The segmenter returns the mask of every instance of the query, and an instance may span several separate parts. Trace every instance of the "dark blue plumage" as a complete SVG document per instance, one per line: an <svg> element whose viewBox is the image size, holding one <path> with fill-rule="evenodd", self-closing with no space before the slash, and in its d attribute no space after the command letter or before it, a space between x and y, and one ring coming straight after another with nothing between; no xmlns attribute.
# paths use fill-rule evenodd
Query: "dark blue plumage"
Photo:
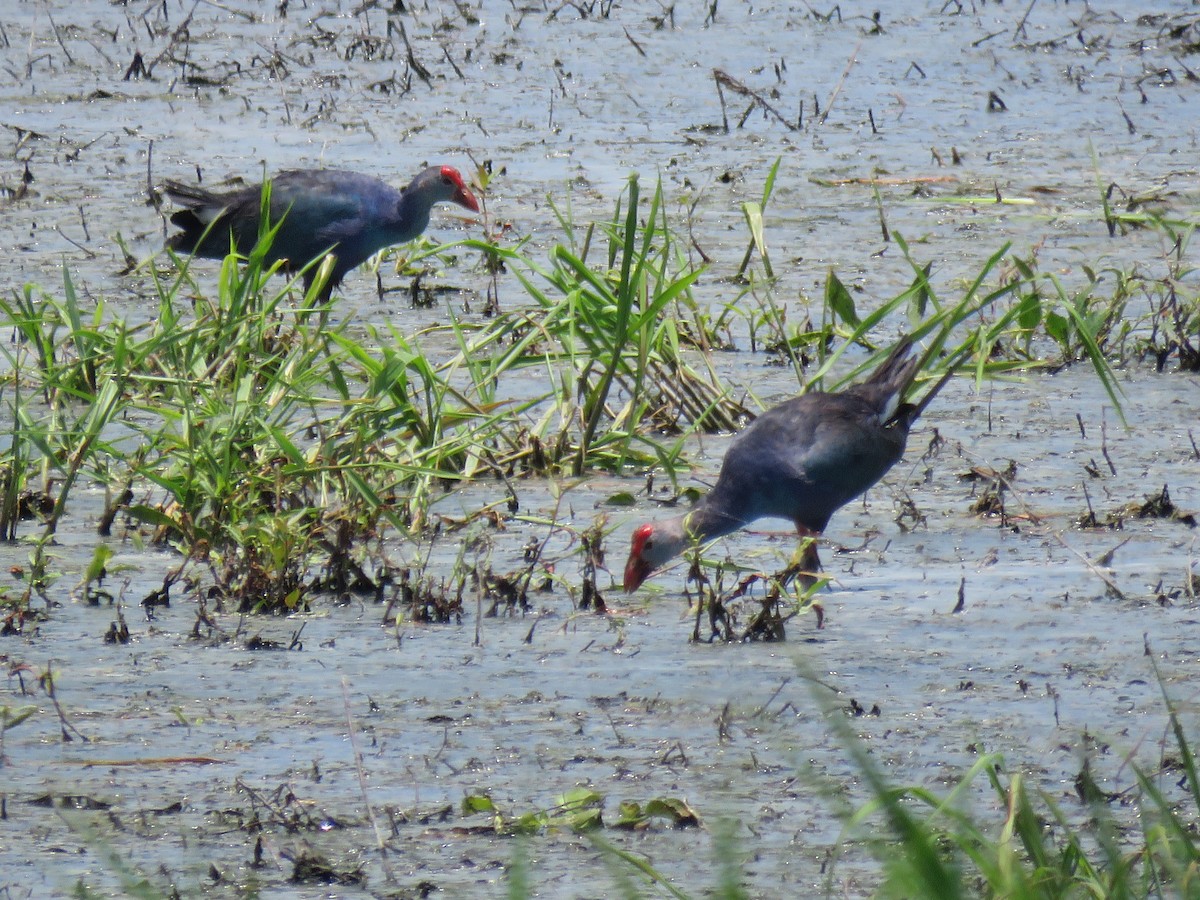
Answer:
<svg viewBox="0 0 1200 900"><path fill-rule="evenodd" d="M736 438L723 461L717 484L689 513L636 528L624 576L625 589L634 591L650 574L692 544L728 534L762 517L790 518L802 537L821 534L834 512L872 486L902 457L912 423L945 382L944 378L916 406L901 403L919 370L920 358L910 358L913 341L904 338L866 381L839 393L809 392L767 410ZM819 562L812 543L802 560L803 568L814 572Z"/></svg>
<svg viewBox="0 0 1200 900"><path fill-rule="evenodd" d="M449 166L434 166L420 173L403 192L373 177L341 170L298 170L283 172L271 179L270 224L282 221L267 258L268 265L283 259L285 271L297 272L331 249L336 260L324 293L326 297L347 273L383 248L415 239L426 229L434 203L451 202L477 212L478 204L457 170ZM216 193L170 180L163 185L168 195L183 207L171 215L171 223L183 230L167 239L167 248L208 258L224 258L233 246L240 254L248 254L259 238L262 186L257 184L226 193ZM316 274L316 266L305 271L305 287L309 289Z"/></svg>

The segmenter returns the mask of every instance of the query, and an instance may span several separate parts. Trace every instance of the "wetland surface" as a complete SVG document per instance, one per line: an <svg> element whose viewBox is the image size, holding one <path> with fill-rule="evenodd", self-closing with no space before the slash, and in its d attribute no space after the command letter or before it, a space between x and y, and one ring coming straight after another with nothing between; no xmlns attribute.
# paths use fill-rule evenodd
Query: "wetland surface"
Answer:
<svg viewBox="0 0 1200 900"><path fill-rule="evenodd" d="M1184 513L1200 511L1200 379L1133 363L1119 373L1128 428L1087 366L1005 382L954 381L923 417L902 464L830 523L823 629L808 615L790 621L786 644L695 643L679 565L629 599L601 572L610 615L580 611L569 588L534 594L531 612L482 618L470 601L459 625L384 624L384 608L367 600L286 618L222 616L218 639L196 638L197 606L182 592L148 621L139 604L179 559L114 532L111 589L124 601L131 642L105 643L115 608L84 604L74 588L93 553L104 487L78 488L56 536L54 606L0 645L8 672L3 707L37 711L4 733L0 763L0 888L9 896L122 896L132 878L183 896L500 896L513 860L526 858L535 897L601 897L617 890L613 859L587 837L559 827L520 840L495 836L488 813L465 815L463 798L487 794L506 817L550 808L580 784L603 795L607 822L622 801L686 800L704 828L603 829L603 840L639 855L687 895L704 896L718 881L717 843L727 829L750 896L869 896L878 870L861 843L838 850L840 803L856 807L869 796L821 707L841 709L892 782L947 791L983 752L999 752L1073 816L1086 817L1075 782L1085 764L1107 792L1130 788L1129 756L1156 772L1170 739L1152 653L1190 735L1197 734L1196 532L1182 521L1126 519L1121 529L1075 527L1091 505L1099 518L1163 490ZM164 178L216 182L290 167L343 166L403 184L426 163L491 164L484 220L439 208L429 233L445 241L490 231L538 256L563 238L551 203L578 223L608 219L631 171L662 182L669 205L710 267L695 289L705 303L729 303L748 238L740 204L761 198L769 167L782 160L765 219L780 296L796 321L816 308L830 268L850 287L861 310L908 287L913 271L881 226L904 236L947 296L1005 244L1076 286L1087 269L1168 274L1163 236L1152 229L1109 235L1101 198L1194 218L1200 100L1197 15L1182 3L844 3L827 19L805 3L202 3L15 2L0 10L0 291L61 290L65 265L84 302L134 321L155 315L150 273L167 227L147 188ZM543 540L567 583L579 569L575 545L537 521L609 519L608 565L618 573L632 527L660 512L652 503L612 507L610 497L644 488L643 473L514 482L523 517L502 519L485 536L496 569L518 569L528 542ZM431 307L414 309L392 258L352 273L336 298L338 317L413 332L480 317L490 287L504 309L525 303L520 286L461 255ZM736 326L715 370L765 405L795 393L797 379ZM787 523L767 523L719 545L740 563L778 569L795 549ZM453 521L505 500L505 486L481 480L439 498L433 510ZM962 476L974 467L1004 468L1016 462L1003 518L974 511L983 486ZM430 547L390 536L392 555L450 569L463 538L448 531ZM711 485L729 437L695 438L686 485ZM27 565L28 545L0 545L4 570ZM192 277L215 288L219 263L196 262ZM452 353L451 338L432 330L425 349ZM1116 799L1113 815L1132 828L1137 809ZM909 499L921 520L895 524ZM53 699L37 677L53 671Z"/></svg>

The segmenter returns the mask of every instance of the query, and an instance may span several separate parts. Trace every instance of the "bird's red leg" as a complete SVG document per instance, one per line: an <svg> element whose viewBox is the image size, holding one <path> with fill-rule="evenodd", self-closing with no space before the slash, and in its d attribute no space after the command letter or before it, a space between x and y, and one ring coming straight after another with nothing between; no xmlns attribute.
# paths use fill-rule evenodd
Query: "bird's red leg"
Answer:
<svg viewBox="0 0 1200 900"><path fill-rule="evenodd" d="M798 577L806 590L811 587L817 582L820 565L817 546L817 538L820 534L800 523L796 522L797 531L801 541L800 554L797 567L799 571Z"/></svg>
<svg viewBox="0 0 1200 900"><path fill-rule="evenodd" d="M796 526L801 542L800 554L798 566L799 572L797 577L806 592L819 582L819 576L820 564L817 547L817 540L819 533L814 531L797 521ZM811 600L812 607L817 618L817 629L823 628L824 612L822 604L814 596Z"/></svg>

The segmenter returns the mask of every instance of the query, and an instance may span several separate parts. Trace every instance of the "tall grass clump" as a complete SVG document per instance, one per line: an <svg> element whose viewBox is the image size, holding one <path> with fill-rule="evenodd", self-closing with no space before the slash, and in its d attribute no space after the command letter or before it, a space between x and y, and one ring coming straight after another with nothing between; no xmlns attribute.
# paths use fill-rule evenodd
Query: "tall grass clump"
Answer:
<svg viewBox="0 0 1200 900"><path fill-rule="evenodd" d="M134 322L111 318L103 303L86 313L66 271L58 297L29 286L0 299L0 318L16 337L2 348L0 380L0 539L35 538L22 603L46 587L51 541L81 483L105 485L106 497L96 519L102 537L120 523L130 535L178 550L181 563L164 578L165 590L190 567L206 573L220 598L243 610L298 609L320 590L379 592L390 577L380 546L387 535L424 535L437 527L430 510L447 489L474 479L663 471L672 477L686 464L687 437L695 431L735 431L753 416L753 386L725 384L713 354L738 327L786 358L802 388L838 389L886 353L880 334L912 333L926 350L917 392L957 371L981 380L1086 360L1120 411L1121 394L1112 369L1114 348L1143 345L1146 353L1194 356L1200 312L1184 256L1191 227L1149 218L1140 227L1162 230L1168 267L1163 278L1106 271L1077 287L1038 270L1035 257L1017 258L1007 246L989 255L966 282L942 288L898 233L890 236L911 267L911 283L899 293L865 310L832 270L819 306L796 323L775 296L779 273L770 260L768 210L779 166L776 162L758 199L744 205L748 248L735 280L742 292L730 303L700 298L705 268L693 262L671 219L661 183L645 193L636 174L602 222L575 222L570 207L551 203L564 237L542 260L491 241L466 241L417 255L478 249L494 282L503 270L521 286L525 301L473 320L451 309L448 323L416 334L396 328L360 327L319 299L328 259L307 294L271 281L278 267L268 266L270 228L245 260L232 255L222 263L215 295L202 290L184 259L169 278L154 269L154 315ZM1146 320L1129 318L1135 300L1150 311Z"/></svg>
<svg viewBox="0 0 1200 900"><path fill-rule="evenodd" d="M1110 298L1096 295L1101 277L1087 269L1088 283L1072 290L1053 274L1039 272L1034 259L1015 256L1008 244L988 257L973 277L961 285L958 299L942 299L931 277L933 263L918 263L903 236L894 231L888 232L914 273L909 288L865 311L859 309L852 294L833 269L827 275L819 307L802 322L789 324L786 307L774 297L775 278L767 253L762 218L779 163L770 171L762 202L747 205L746 214L752 235L751 248L760 251L761 267L751 265L749 249L738 274L748 283L737 303L749 296L755 301L748 316L752 342L782 356L806 386L834 390L856 379L876 361L876 354L835 379L827 379L845 350L855 345L876 350L872 336L877 329L890 327L931 342L921 370L936 377L949 363L972 359L975 379L1006 376L1083 361L1090 363L1117 410L1121 409L1120 391L1112 367L1112 349L1135 327L1125 318L1128 285L1114 272L1118 288ZM1056 348L1054 356L1041 353L1043 346Z"/></svg>
<svg viewBox="0 0 1200 900"><path fill-rule="evenodd" d="M241 267L234 258L223 264L218 295L212 300L193 293L186 265L172 283L157 281L158 316L146 322L105 321L102 306L89 321L82 316L68 276L61 301L30 288L0 303L0 311L21 339L3 350L9 367L4 385L13 429L7 452L5 536L13 538L35 475L40 472L45 497L40 513L41 536L31 562L27 595L43 588L44 550L60 521L78 478L117 487L99 518L103 535L118 516L153 542L174 546L187 564L208 568L221 596L244 610L297 608L316 584L362 581L345 575L353 543L376 533L381 521L399 521L379 487L396 484L389 460L374 470L367 455L348 464L341 454L347 422L359 429L360 444L385 442L393 423L380 421L365 437L361 420L353 417L370 382L340 325L332 328L317 288L293 307L289 290L268 291L262 243Z"/></svg>
<svg viewBox="0 0 1200 900"><path fill-rule="evenodd" d="M352 334L347 319L332 325L328 305L319 301L321 277L298 301L291 285L272 290L268 229L245 260L232 255L222 263L215 296L200 291L185 260L169 280L156 273L157 316L138 324L106 320L102 306L87 320L66 277L63 302L28 289L1 309L24 339L9 353L13 438L8 449L8 522L16 516L14 501L39 469L56 472L45 480L51 513L42 517L48 539L80 474L116 487L100 519L107 527L118 519L150 541L177 549L182 564L164 578L164 591L190 566L207 572L217 601L247 612L303 608L313 591L350 585L376 593L389 576L382 558L365 549L388 530L418 534L430 527L428 508L447 487L474 478L623 468L631 460L676 466L679 443L663 447L657 432L699 423L715 429L735 426L739 410L712 375L691 370L675 313L695 303L689 289L700 273L687 268L663 213L661 187L643 204L634 178L616 216L599 230L607 243L600 268L563 246L553 249L550 266L538 266L514 251L504 251L534 300L533 307L472 327L455 317L450 333L460 352L439 363L424 350L420 336L393 329ZM525 373L535 369L545 386L529 390ZM515 395L498 387L503 382L521 386Z"/></svg>
<svg viewBox="0 0 1200 900"><path fill-rule="evenodd" d="M747 411L715 373L704 354L687 352L710 344L706 316L692 290L704 271L689 264L667 218L660 182L644 205L637 176L632 176L611 220L578 235L577 225L556 208L568 242L553 247L546 265L511 252L507 258L535 308L500 318L488 331L465 339L457 365L472 365L475 384L494 384L513 373L536 369L544 373L549 389L524 430L521 456L531 468L580 474L590 469L620 470L632 464L657 463L674 469L679 450L661 439L688 429L733 430L744 421Z"/></svg>
<svg viewBox="0 0 1200 900"><path fill-rule="evenodd" d="M1108 355L1134 359L1151 358L1160 373L1173 358L1182 372L1200 372L1200 288L1195 267L1189 263L1191 244L1198 222L1168 216L1162 212L1144 209L1138 198L1130 198L1124 211L1117 211L1110 205L1112 187L1100 192L1105 221L1114 238L1135 232L1158 235L1162 249L1158 260L1149 258L1126 270L1112 268L1099 272L1085 270L1092 288L1087 311L1108 321L1113 315L1106 310L1121 310L1128 318L1106 325L1104 336L1114 335L1116 339L1103 341L1102 345ZM1066 353L1070 352L1070 343L1062 342Z"/></svg>
<svg viewBox="0 0 1200 900"><path fill-rule="evenodd" d="M1109 805L1118 798L1099 789L1085 759L1075 783L1082 809L1071 815L1046 791L1038 788L999 753L985 753L944 797L924 787L892 785L840 710L825 708L829 725L861 776L872 798L858 809L842 809L844 825L838 856L851 846L866 846L882 869L876 896L939 898L988 897L1039 900L1066 898L1113 898L1192 897L1200 890L1200 840L1196 837L1200 815L1200 786L1195 757L1154 658L1150 658L1167 712L1175 763L1155 775L1131 759L1126 762L1134 777L1130 789L1137 811L1132 829L1117 820ZM971 809L981 779L993 797L997 818ZM1168 778L1182 788L1182 799L1172 799L1163 784ZM827 890L832 895L838 868L836 857L828 875Z"/></svg>
<svg viewBox="0 0 1200 900"><path fill-rule="evenodd" d="M103 335L94 321L85 323L69 273L64 270L63 300L55 300L28 285L11 299L0 297L0 312L14 331L15 341L0 348L7 367L5 378L7 412L11 416L8 445L0 456L3 496L0 500L0 522L4 539L16 540L19 521L37 519L41 527L34 544L20 605L26 606L34 593L44 595L48 565L47 550L66 511L66 500L80 476L106 466L122 452L114 442L120 434L116 424L125 397L130 350L125 330Z"/></svg>
<svg viewBox="0 0 1200 900"><path fill-rule="evenodd" d="M166 494L159 502L133 505L129 512L191 558L198 548L216 583L243 609L294 609L316 590L359 590L377 593L388 574L380 558L369 561L365 545L390 527L402 533L423 530L434 484L457 481L470 471L475 422L488 416L446 381L412 338L367 331L368 344L350 334L348 319L331 326L328 306L319 300L320 276L298 307L283 304L289 293L265 294L253 254L244 272L232 266L225 271L217 305L206 309L171 339L181 352L171 375L161 378L171 413L158 415L155 427L145 432L150 452L140 473ZM176 291L164 291L163 304L175 308ZM193 339L209 352L202 358L193 353Z"/></svg>

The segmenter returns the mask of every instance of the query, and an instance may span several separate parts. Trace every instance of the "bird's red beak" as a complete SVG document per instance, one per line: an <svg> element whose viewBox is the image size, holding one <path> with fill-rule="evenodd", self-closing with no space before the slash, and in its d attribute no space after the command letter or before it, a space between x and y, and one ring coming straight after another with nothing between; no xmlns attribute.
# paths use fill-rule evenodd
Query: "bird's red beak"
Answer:
<svg viewBox="0 0 1200 900"><path fill-rule="evenodd" d="M646 579L652 573L652 567L635 553L631 553L626 564L624 575L624 589L629 593L635 591Z"/></svg>
<svg viewBox="0 0 1200 900"><path fill-rule="evenodd" d="M477 213L480 211L477 199L465 185L460 185L452 198L453 202L470 210Z"/></svg>
<svg viewBox="0 0 1200 900"><path fill-rule="evenodd" d="M441 174L444 181L452 184L456 187L449 200L476 213L480 211L477 199L465 184L460 172L452 166L445 165L441 167Z"/></svg>

